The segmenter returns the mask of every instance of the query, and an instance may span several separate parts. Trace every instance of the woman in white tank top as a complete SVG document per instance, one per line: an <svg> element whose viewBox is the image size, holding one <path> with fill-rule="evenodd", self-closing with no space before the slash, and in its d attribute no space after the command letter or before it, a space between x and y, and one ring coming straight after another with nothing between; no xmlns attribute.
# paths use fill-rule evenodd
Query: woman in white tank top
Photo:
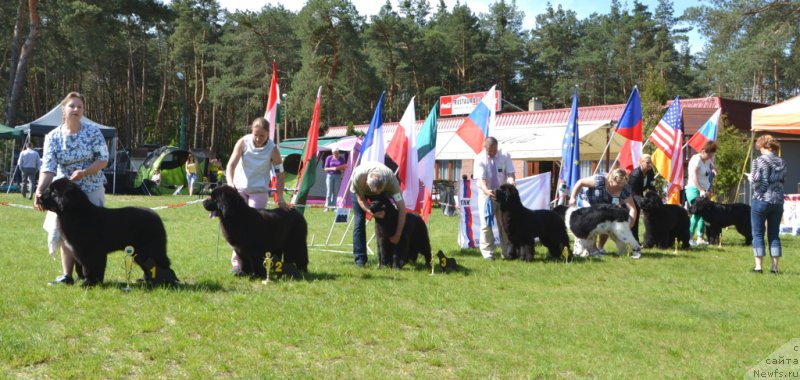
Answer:
<svg viewBox="0 0 800 380"><path fill-rule="evenodd" d="M227 184L236 188L241 196L245 199L249 206L258 209L266 208L270 187L270 169L275 169L276 179L276 189L279 207L285 210L290 209L283 198L284 194L284 172L279 151L275 143L268 138L269 122L260 116L251 123L251 133L240 138L236 143L226 168L226 176ZM231 259L234 273L238 272L239 260L235 252Z"/></svg>

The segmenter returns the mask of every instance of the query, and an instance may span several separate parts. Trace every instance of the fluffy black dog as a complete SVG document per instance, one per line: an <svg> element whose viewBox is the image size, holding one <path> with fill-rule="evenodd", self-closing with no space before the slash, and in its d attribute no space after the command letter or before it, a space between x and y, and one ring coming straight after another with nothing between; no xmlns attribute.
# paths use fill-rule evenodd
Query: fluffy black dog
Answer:
<svg viewBox="0 0 800 380"><path fill-rule="evenodd" d="M270 210L259 210L249 207L234 187L227 186L217 186L203 203L204 208L220 218L223 234L228 242L240 258L242 274L264 278L266 277L265 258L267 252L271 253L273 260L282 261L286 264L292 263L302 272L306 272L308 267L307 230L307 223L302 214L293 209L286 211L279 208Z"/></svg>
<svg viewBox="0 0 800 380"><path fill-rule="evenodd" d="M379 266L389 266L393 268L401 268L407 263L416 261L419 254L423 255L427 268L431 263L431 247L427 228L420 216L407 212L404 226L400 240L396 245L391 243L388 239L396 232L398 211L388 198L380 196L370 198L370 211L375 217L375 235L378 240L379 256Z"/></svg>
<svg viewBox="0 0 800 380"><path fill-rule="evenodd" d="M63 240L72 247L73 255L82 268L85 286L91 286L103 282L109 252L122 250L127 246L132 246L135 251L134 261L143 269L145 282L151 284L173 284L178 281L167 256L167 237L163 223L159 216L152 210L134 207L111 209L95 206L79 186L65 177L52 182L46 191L41 195L41 204L44 209L54 212L58 215L60 230Z"/></svg>
<svg viewBox="0 0 800 380"><path fill-rule="evenodd" d="M708 238L710 244L719 244L719 238L722 228L729 226L734 225L736 229L745 239L745 245L752 245L751 212L751 206L742 203L724 204L719 204L712 201L710 199L698 197L691 202L690 209L690 213L698 215L703 218L706 226L706 231Z"/></svg>
<svg viewBox="0 0 800 380"><path fill-rule="evenodd" d="M517 188L510 184L504 184L494 191L495 197L503 213L503 224L508 237L508 246L503 247L503 255L505 259L515 259L519 257L526 261L533 261L535 239L538 237L540 241L548 250L550 258L555 259L561 258L562 252L567 251L567 259L571 258L571 253L569 249L569 239L564 221L557 213L550 210L529 210L522 203Z"/></svg>
<svg viewBox="0 0 800 380"><path fill-rule="evenodd" d="M647 191L641 199L640 206L644 216L645 232L643 246L648 249L655 246L663 249L672 247L676 238L681 242L682 248L686 249L690 247L689 242L690 238L689 229L689 218L686 211L683 207L676 205L664 204L657 192Z"/></svg>
<svg viewBox="0 0 800 380"><path fill-rule="evenodd" d="M638 259L640 255L640 246L634 237L629 226L629 216L627 208L604 204L596 204L589 207L579 208L571 207L566 213L567 224L575 237L574 254L583 257L588 256L595 249L595 241L598 235L608 235L615 243L619 255L623 253L628 245L632 247L633 253L632 257Z"/></svg>

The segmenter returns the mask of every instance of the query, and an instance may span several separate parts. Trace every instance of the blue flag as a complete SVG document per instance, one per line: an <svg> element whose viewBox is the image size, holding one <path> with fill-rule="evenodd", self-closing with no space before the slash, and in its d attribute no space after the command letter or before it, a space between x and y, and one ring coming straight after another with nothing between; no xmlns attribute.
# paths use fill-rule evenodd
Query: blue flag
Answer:
<svg viewBox="0 0 800 380"><path fill-rule="evenodd" d="M580 178L580 159L579 146L580 142L579 138L578 117L578 94L577 87L574 91L572 104L567 126L562 144L562 166L559 177L564 182L570 190Z"/></svg>
<svg viewBox="0 0 800 380"><path fill-rule="evenodd" d="M383 129L382 126L383 122L382 105L385 93L386 92L382 92L369 127L362 144L362 148L360 162L377 162L384 163L385 149Z"/></svg>

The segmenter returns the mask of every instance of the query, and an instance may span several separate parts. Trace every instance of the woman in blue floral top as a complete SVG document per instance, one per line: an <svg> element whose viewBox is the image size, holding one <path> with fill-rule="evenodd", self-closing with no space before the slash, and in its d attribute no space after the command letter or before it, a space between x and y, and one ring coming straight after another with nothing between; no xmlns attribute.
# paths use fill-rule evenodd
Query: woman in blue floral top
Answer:
<svg viewBox="0 0 800 380"><path fill-rule="evenodd" d="M66 177L77 184L87 195L92 203L103 207L105 203L105 177L101 171L108 165L109 154L105 141L100 131L96 126L82 122L85 100L84 96L76 92L70 92L61 103L62 111L64 115L64 122L45 136L42 165L33 208L41 211L40 195L55 178ZM74 283L72 275L75 265L75 260L68 246L60 240L56 223L48 223L48 219L55 219L55 214L49 212L45 224L48 234L52 254L57 246L61 246L62 265L63 273L50 285L63 284L70 285Z"/></svg>
<svg viewBox="0 0 800 380"><path fill-rule="evenodd" d="M771 259L771 273L778 274L778 262L782 254L781 243L779 237L779 225L783 215L784 195L783 187L786 173L786 165L783 159L774 155L780 148L779 142L770 135L763 135L757 139L756 146L762 154L754 160L750 176L753 194L751 208L751 219L753 239L752 243L755 259L754 273L762 273L762 262L766 253L764 237L766 231Z"/></svg>

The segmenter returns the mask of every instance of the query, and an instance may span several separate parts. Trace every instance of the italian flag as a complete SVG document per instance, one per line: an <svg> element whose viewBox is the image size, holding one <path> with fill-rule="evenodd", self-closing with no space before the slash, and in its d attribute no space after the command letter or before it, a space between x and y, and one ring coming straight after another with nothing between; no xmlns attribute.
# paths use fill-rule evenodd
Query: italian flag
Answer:
<svg viewBox="0 0 800 380"><path fill-rule="evenodd" d="M426 223L432 208L432 195L435 166L435 151L437 131L437 122L439 115L439 101L437 100L417 135L416 141L418 160L419 160L418 167L419 178L422 186L421 193L421 198L417 201L422 204L415 208L420 209L421 216Z"/></svg>
<svg viewBox="0 0 800 380"><path fill-rule="evenodd" d="M278 80L278 74L276 62L273 60L273 68L272 75L268 97L267 105L264 118L269 121L269 138L273 141L275 141L276 129L276 124L281 122L280 108L280 93L277 78Z"/></svg>

